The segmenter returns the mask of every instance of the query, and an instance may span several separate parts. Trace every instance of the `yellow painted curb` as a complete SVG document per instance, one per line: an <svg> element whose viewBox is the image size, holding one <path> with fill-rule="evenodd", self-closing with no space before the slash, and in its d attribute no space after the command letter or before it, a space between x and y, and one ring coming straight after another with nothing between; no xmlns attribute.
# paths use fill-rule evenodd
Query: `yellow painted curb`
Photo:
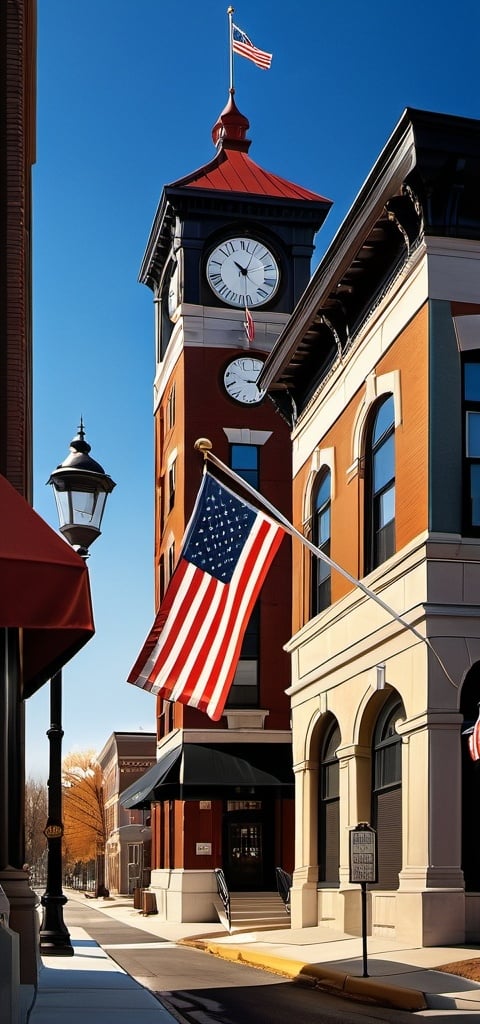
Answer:
<svg viewBox="0 0 480 1024"><path fill-rule="evenodd" d="M326 983L329 987L344 990L347 974L337 969L327 967L322 964L304 963L300 974L301 976L310 978L318 984Z"/></svg>
<svg viewBox="0 0 480 1024"><path fill-rule="evenodd" d="M340 970L319 964L306 963L239 946L201 940L195 946L224 959L257 967L262 967L267 970L294 979L308 979L316 984L340 991L347 995L399 1009L414 1011L424 1010L428 1008L423 992L413 989L387 984L373 978L353 977Z"/></svg>
<svg viewBox="0 0 480 1024"><path fill-rule="evenodd" d="M347 994L372 999L384 1005L388 1005L395 1008L413 1011L423 1010L428 1008L423 992L413 989L389 985L372 978L361 978L349 976L345 980L344 990Z"/></svg>
<svg viewBox="0 0 480 1024"><path fill-rule="evenodd" d="M228 960L241 962L248 965L264 967L269 970L290 977L295 977L300 974L305 965L303 961L299 961L255 951L237 946L220 943L206 942L205 947L208 952Z"/></svg>

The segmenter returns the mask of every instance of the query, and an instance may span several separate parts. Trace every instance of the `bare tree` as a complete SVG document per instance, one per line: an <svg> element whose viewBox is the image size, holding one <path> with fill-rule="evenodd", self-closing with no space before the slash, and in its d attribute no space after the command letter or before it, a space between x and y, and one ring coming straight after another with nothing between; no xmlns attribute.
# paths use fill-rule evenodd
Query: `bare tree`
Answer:
<svg viewBox="0 0 480 1024"><path fill-rule="evenodd" d="M62 769L63 801L63 811L65 834L65 848L68 849L69 858L74 861L85 861L95 858L97 867L96 878L96 896L108 895L105 885L105 847L107 836L104 802L102 772L93 750L69 753L64 759Z"/></svg>
<svg viewBox="0 0 480 1024"><path fill-rule="evenodd" d="M33 884L45 881L47 842L44 833L48 812L48 800L46 783L30 777L26 780L25 789L25 849L26 861L31 871Z"/></svg>

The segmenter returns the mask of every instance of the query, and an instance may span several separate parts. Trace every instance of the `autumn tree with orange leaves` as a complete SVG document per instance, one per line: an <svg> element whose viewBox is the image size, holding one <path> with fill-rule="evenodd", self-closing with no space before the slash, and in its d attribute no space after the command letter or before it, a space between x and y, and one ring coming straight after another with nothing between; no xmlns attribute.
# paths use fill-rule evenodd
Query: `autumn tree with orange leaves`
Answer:
<svg viewBox="0 0 480 1024"><path fill-rule="evenodd" d="M64 836L64 846L66 857L70 862L96 860L97 869L96 880L96 895L108 895L105 885L105 869L104 864L105 846L107 837L101 769L93 750L69 753L64 759L62 769Z"/></svg>

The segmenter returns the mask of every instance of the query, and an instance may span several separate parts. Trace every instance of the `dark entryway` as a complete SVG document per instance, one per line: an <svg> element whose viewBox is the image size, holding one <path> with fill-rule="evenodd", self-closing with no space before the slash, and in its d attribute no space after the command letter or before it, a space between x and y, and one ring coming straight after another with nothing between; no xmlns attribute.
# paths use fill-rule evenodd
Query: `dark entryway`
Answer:
<svg viewBox="0 0 480 1024"><path fill-rule="evenodd" d="M272 807L269 801L227 801L224 818L223 841L223 868L228 887L232 891L260 891L274 888L273 837L273 822Z"/></svg>

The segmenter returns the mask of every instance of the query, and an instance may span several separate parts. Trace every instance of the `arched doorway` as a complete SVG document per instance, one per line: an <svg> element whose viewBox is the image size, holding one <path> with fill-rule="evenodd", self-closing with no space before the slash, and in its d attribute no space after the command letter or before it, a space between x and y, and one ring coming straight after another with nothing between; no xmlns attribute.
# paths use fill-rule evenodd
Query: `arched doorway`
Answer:
<svg viewBox="0 0 480 1024"><path fill-rule="evenodd" d="M472 666L465 679L461 693L460 710L464 719L461 738L462 781L462 853L461 866L464 874L465 888L466 892L480 892L480 862L476 813L480 795L480 761L473 761L469 753L467 736L464 731L473 726L478 717L480 697L480 662Z"/></svg>

